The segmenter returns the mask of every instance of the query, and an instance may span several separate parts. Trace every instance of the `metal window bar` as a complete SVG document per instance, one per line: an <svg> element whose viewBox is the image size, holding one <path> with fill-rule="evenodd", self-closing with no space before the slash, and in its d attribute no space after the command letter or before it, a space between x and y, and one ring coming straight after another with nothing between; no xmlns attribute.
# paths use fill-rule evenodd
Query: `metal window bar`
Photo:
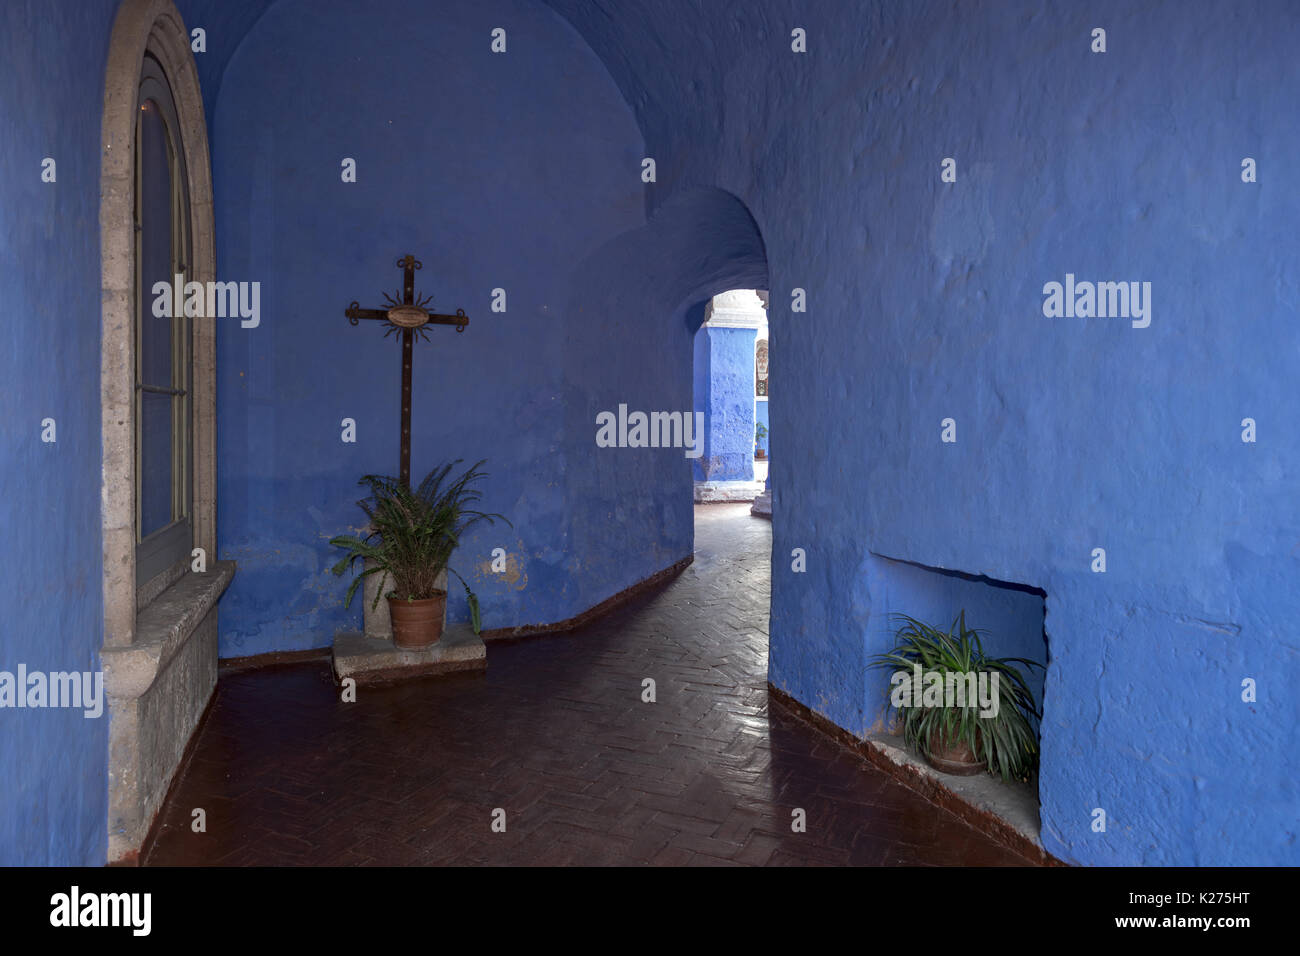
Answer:
<svg viewBox="0 0 1300 956"><path fill-rule="evenodd" d="M149 385L141 383L136 383L135 388L141 391L159 394L166 394L174 396L184 396L188 394L187 390L169 387Z"/></svg>

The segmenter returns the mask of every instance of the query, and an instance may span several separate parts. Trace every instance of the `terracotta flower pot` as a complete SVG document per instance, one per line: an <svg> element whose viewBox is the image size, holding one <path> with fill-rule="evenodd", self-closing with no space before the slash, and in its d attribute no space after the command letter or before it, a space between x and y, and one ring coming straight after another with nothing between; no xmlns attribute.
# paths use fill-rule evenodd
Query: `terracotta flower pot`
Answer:
<svg viewBox="0 0 1300 956"><path fill-rule="evenodd" d="M441 637L446 600L446 591L441 591L433 598L411 601L391 597L387 598L390 613L394 642L397 647L407 649L425 648L437 642Z"/></svg>
<svg viewBox="0 0 1300 956"><path fill-rule="evenodd" d="M953 775L967 776L981 773L987 769L986 759L978 758L966 742L954 739L950 740L940 739L937 734L931 736L928 742L929 754L925 755L928 764L941 772Z"/></svg>

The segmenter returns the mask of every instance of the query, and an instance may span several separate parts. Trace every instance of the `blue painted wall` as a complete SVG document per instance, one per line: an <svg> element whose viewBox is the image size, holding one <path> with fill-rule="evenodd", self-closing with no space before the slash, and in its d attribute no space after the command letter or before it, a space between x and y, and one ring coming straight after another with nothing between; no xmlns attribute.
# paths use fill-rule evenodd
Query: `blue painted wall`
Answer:
<svg viewBox="0 0 1300 956"><path fill-rule="evenodd" d="M681 450L595 448L596 414L603 409L690 410L690 339L679 298L655 313L662 296L627 295L638 272L652 286L640 167L643 147L631 113L599 61L563 19L531 3L371 3L283 1L265 13L229 61L214 118L219 271L224 279L261 281L263 322L253 330L229 321L219 329L219 540L222 557L238 560L241 572L221 604L221 654L233 656L328 645L337 629L360 626L360 605L341 606L346 583L327 570L339 556L326 541L359 522L357 478L368 472L397 472L400 346L372 323L353 328L341 315L349 301L382 305L381 292L401 286L396 257L410 251L424 262L415 284L441 312L463 307L473 319L463 335L439 326L415 353L412 469L416 478L442 459L488 459L485 507L508 516L515 528L483 528L464 542L453 563L480 591L485 628L557 622L573 616L690 553L692 537L688 469ZM492 54L490 32L499 25L507 30L507 53ZM488 571L495 546L509 552L507 574ZM357 183L340 181L344 157L357 160ZM462 593L452 592L451 619L468 617ZM357 422L356 444L340 441L344 417ZM497 287L506 291L506 312L489 310ZM383 51L383 69L374 69L370 51Z"/></svg>
<svg viewBox="0 0 1300 956"><path fill-rule="evenodd" d="M192 38L194 30L202 29L205 49L194 54L203 96L205 112L209 128L210 149L216 153L218 144L214 142L212 120L224 73L231 57L250 29L276 0L173 0Z"/></svg>
<svg viewBox="0 0 1300 956"><path fill-rule="evenodd" d="M697 372L708 385L695 393L695 408L703 413L705 436L703 453L693 466L697 481L753 481L754 415L754 358L755 330L719 327L703 327L695 334L694 359Z"/></svg>
<svg viewBox="0 0 1300 956"><path fill-rule="evenodd" d="M770 415L782 445L774 464L774 566L771 680L851 731L869 726L860 683L880 602L871 553L1022 583L1045 590L1051 659L1043 733L1042 812L1046 849L1070 861L1098 864L1298 863L1299 762L1293 743L1300 669L1292 622L1300 616L1300 447L1295 440L1300 250L1291 158L1300 151L1300 127L1289 120L1300 91L1294 60L1300 9L1288 2L860 4L761 1L739 8L644 0L597 12L578 0L549 0L588 38L632 104L660 172L652 203L707 184L734 191L760 224L771 269L771 325L785 328ZM1044 318L1042 286L1070 272L1087 279L1153 282L1153 323ZM1259 183L1241 182L1241 159L1259 160ZM957 183L939 182L942 158L957 158ZM1241 443L1242 418L1259 421L1259 442ZM1108 53L1090 53L1091 30L1108 30ZM791 53L790 30L807 30L808 54ZM940 421L956 418L958 442L940 443ZM1107 549L1107 573L1090 571L1092 548ZM789 554L807 548L808 572L791 572ZM807 291L808 312L791 313L792 289ZM1244 678L1258 680L1258 701L1241 701ZM1093 808L1107 810L1108 831L1092 832Z"/></svg>
<svg viewBox="0 0 1300 956"><path fill-rule="evenodd" d="M397 286L396 255L412 250L425 261L418 287L475 318L464 336L442 328L416 354L416 472L445 457L490 458L489 505L512 516L516 529L475 535L462 559L483 591L487 627L558 619L580 611L690 551L690 465L673 449L594 449L598 410L691 408L692 304L728 288L771 288L771 323L787 325L770 413L783 446L776 462L771 680L855 732L872 723L861 676L882 635L872 618L911 593L876 555L1027 584L1045 591L1050 654L1040 787L1046 848L1077 863L1300 863L1296 826L1300 661L1291 624L1300 614L1300 450L1295 441L1300 242L1288 160L1300 150L1294 58L1300 10L1288 2L868 4L758 0L741 8L659 0L604 5L549 0L571 27L533 3L422 5L188 0L181 9L220 19L200 68L212 115L221 277L262 281L262 327L220 329L219 542L243 567L221 609L223 655L319 646L361 614L342 611L326 538L354 521L355 477L396 466L397 347L341 319L342 306ZM100 637L97 185L102 76L113 3L6 3L0 45L0 103L13 131L0 145L0 267L14 320L4 325L8 401L0 478L19 594L2 633L3 665L91 666ZM4 862L93 862L103 857L105 726L76 716L1 714L0 855ZM1153 283L1152 325L1043 317L1041 288L1066 276ZM481 573L492 546L517 556L509 580ZM493 58L487 31L505 24L511 52ZM42 156L59 158L58 186L38 182ZM58 419L59 443L39 445L39 420ZM357 419L359 443L339 443L340 418ZM339 183L342 157L358 159L359 183ZM658 182L640 184L640 158L657 158ZM1107 28L1108 53L1088 52L1093 27ZM508 313L487 311L494 287L508 289ZM1259 183L1240 182L1244 156L1259 160ZM940 160L957 158L958 182L940 183ZM808 54L790 52L791 28L807 30ZM1259 421L1259 442L1240 442L1242 418ZM809 570L796 575L785 556L805 547ZM939 442L944 417L956 418L958 442ZM1090 571L1094 547L1107 548L1107 573ZM1242 679L1259 681L1257 702L1241 702ZM806 290L808 312L790 312L792 289ZM1107 810L1107 832L1091 831L1094 807Z"/></svg>
<svg viewBox="0 0 1300 956"><path fill-rule="evenodd" d="M0 626L0 669L14 675L20 663L32 671L98 671L103 618L100 519L100 398L99 142L105 62L114 3L74 0L7 2L0 17L0 275L6 316L0 321L0 379L5 385L0 421L0 534L8 553L6 584L10 599ZM106 849L108 718L88 719L77 709L0 709L0 865L95 865L103 862ZM55 159L56 182L41 182L43 158ZM55 443L43 443L41 421L55 419Z"/></svg>

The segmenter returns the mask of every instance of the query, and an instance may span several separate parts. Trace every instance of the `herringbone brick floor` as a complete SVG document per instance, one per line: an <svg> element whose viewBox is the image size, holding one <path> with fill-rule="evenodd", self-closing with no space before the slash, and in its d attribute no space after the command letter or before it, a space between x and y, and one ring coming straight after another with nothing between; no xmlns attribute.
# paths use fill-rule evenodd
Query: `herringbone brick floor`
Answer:
<svg viewBox="0 0 1300 956"><path fill-rule="evenodd" d="M546 864L771 865L1024 865L1022 857L897 782L768 701L766 678L771 526L742 504L696 507L696 562L663 590L577 632L488 646L488 672L359 687L357 703L342 703L327 663L298 664L223 676L193 757L162 812L160 830L146 861L150 865ZM656 703L642 703L642 680L656 681ZM195 807L206 812L206 833L190 829ZM791 830L796 808L806 814L806 832ZM492 829L496 809L504 810L505 832Z"/></svg>

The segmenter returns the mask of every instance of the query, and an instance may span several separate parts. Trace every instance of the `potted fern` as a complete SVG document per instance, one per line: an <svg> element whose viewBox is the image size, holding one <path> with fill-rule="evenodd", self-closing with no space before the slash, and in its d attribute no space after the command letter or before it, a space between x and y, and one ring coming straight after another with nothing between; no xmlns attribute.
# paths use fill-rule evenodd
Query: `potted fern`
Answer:
<svg viewBox="0 0 1300 956"><path fill-rule="evenodd" d="M339 576L356 561L371 563L354 578L345 596L345 608L367 575L384 574L393 586L387 595L395 645L406 649L432 646L441 636L447 591L437 587L444 569L459 580L466 592L475 634L481 629L478 599L460 574L448 565L449 558L467 530L480 522L508 521L501 515L481 512L472 507L482 496L471 484L487 476L479 470L484 461L479 461L454 480L447 480L453 469L460 460L433 469L414 490L393 477L366 475L358 482L370 489L370 496L358 503L369 520L370 533L363 538L346 534L332 538L329 544L349 551L332 569ZM382 591L378 589L372 607L377 607Z"/></svg>
<svg viewBox="0 0 1300 956"><path fill-rule="evenodd" d="M766 450L762 445L769 433L768 428L761 422L756 424L755 437L755 459L766 459Z"/></svg>
<svg viewBox="0 0 1300 956"><path fill-rule="evenodd" d="M967 628L963 610L947 632L905 615L897 615L896 647L872 659L871 667L892 669L890 702L898 711L905 743L919 751L930 765L947 774L971 775L985 770L1006 780L1026 780L1037 764L1038 746L1032 719L1042 718L1018 664L1042 668L1041 664L1021 658L992 658L985 653L978 630Z"/></svg>

